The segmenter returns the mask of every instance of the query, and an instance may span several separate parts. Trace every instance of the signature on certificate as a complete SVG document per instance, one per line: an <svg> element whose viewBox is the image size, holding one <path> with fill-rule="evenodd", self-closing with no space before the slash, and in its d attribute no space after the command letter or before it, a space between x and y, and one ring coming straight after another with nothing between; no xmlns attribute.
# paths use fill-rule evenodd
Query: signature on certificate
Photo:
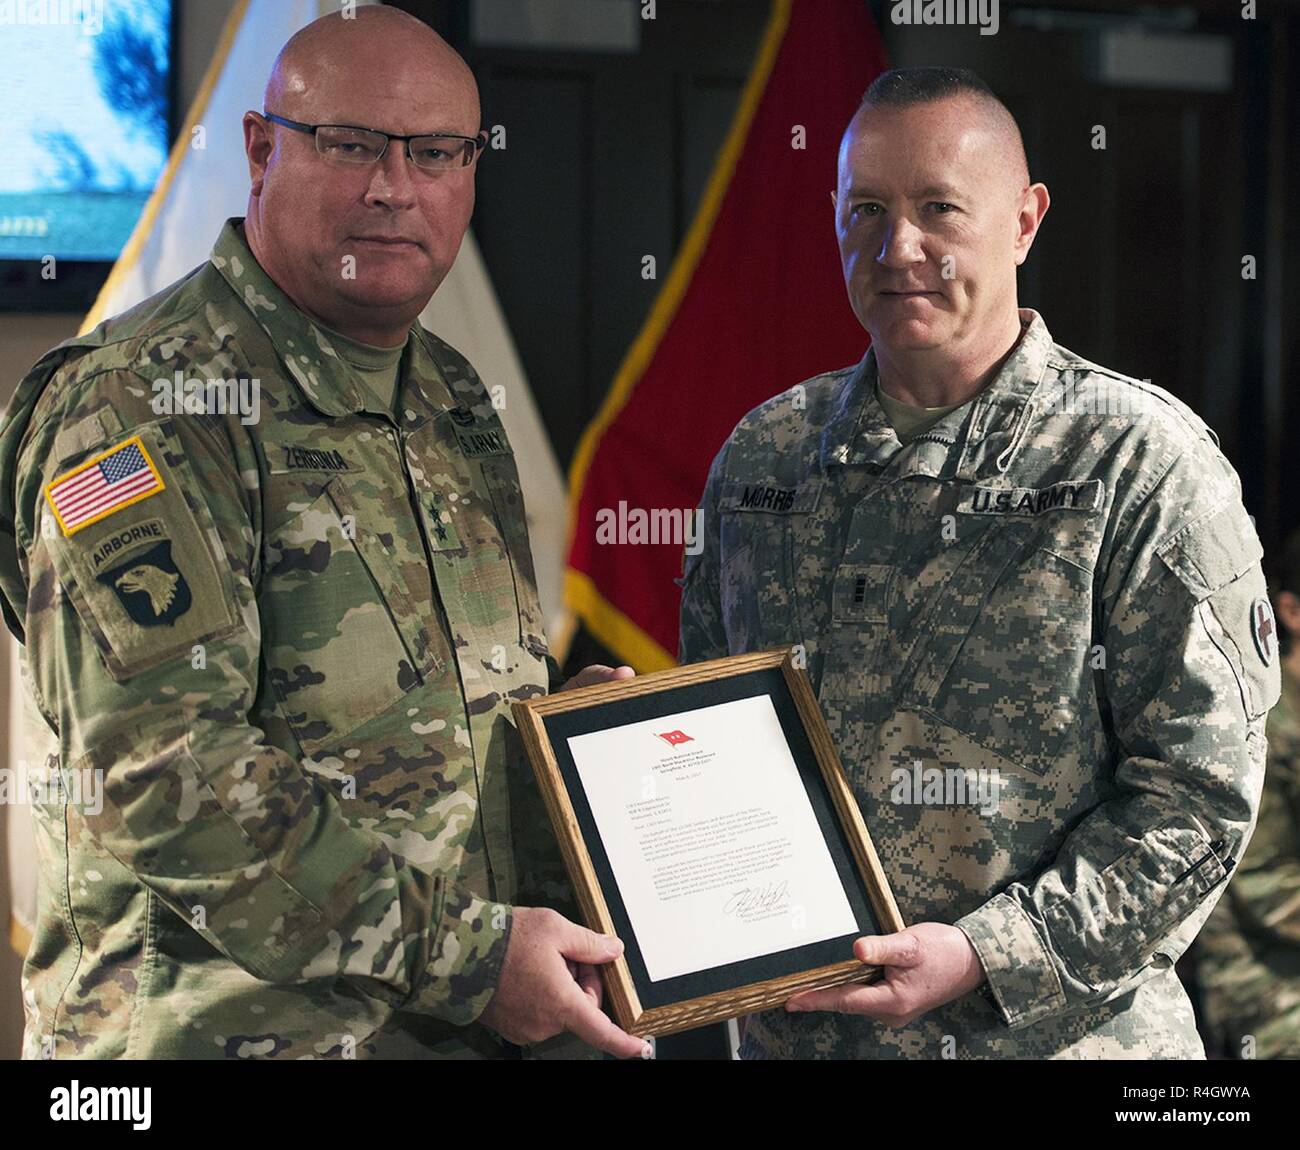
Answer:
<svg viewBox="0 0 1300 1150"><path fill-rule="evenodd" d="M744 920L782 908L788 900L788 883L784 881L759 887L747 887L733 892L723 907L723 914L735 916Z"/></svg>

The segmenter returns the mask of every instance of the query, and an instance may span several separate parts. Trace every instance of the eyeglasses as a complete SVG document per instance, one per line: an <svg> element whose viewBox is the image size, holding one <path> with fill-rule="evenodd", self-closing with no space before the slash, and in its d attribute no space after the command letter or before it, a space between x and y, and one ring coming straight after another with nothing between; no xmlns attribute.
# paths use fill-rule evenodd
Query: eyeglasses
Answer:
<svg viewBox="0 0 1300 1150"><path fill-rule="evenodd" d="M377 163L385 154L391 140L405 143L408 157L419 168L431 171L441 171L469 166L486 143L487 135L484 131L472 137L450 134L403 136L377 130L348 125L312 125L263 111L265 119L291 129L313 135L317 152L328 159L359 165Z"/></svg>

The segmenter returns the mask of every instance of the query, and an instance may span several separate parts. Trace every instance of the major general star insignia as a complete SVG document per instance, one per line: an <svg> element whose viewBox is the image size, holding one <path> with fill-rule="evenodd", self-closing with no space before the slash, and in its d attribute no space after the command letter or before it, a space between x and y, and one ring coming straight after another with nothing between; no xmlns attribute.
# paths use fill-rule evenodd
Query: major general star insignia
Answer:
<svg viewBox="0 0 1300 1150"><path fill-rule="evenodd" d="M170 540L164 540L99 574L97 579L113 589L129 617L140 626L153 626L172 623L187 612L192 604L192 595L188 584L172 558Z"/></svg>
<svg viewBox="0 0 1300 1150"><path fill-rule="evenodd" d="M454 520L446 508L441 495L436 492L429 497L427 527L432 536L428 540L433 551L453 551L461 549L461 544Z"/></svg>

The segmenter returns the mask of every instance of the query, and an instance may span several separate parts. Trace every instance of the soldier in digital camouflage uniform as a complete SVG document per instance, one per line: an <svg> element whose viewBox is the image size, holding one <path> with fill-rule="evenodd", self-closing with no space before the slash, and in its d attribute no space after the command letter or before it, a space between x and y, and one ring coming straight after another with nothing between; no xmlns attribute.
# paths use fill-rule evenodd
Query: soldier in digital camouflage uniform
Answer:
<svg viewBox="0 0 1300 1150"><path fill-rule="evenodd" d="M1268 760L1257 822L1250 844L1196 943L1197 968L1209 1028L1221 1050L1233 1058L1300 1058L1300 640L1300 535L1298 531L1287 541L1278 573L1276 603L1284 641L1281 699L1267 717Z"/></svg>
<svg viewBox="0 0 1300 1150"><path fill-rule="evenodd" d="M835 218L850 297L873 345L859 365L812 378L748 413L714 459L702 500L704 546L682 573L681 656L684 662L791 644L800 650L908 930L856 942L857 958L886 968L882 983L810 992L746 1021L740 1053L747 1058L1201 1057L1204 1051L1174 965L1206 918L1250 832L1262 778L1265 715L1279 694L1258 540L1241 502L1239 481L1203 422L1167 392L1096 366L1055 343L1038 313L1016 307L1015 275L1049 203L1045 187L1030 184L1015 122L976 76L953 69L888 72L871 87L842 145ZM958 775L997 787L988 808L944 784Z"/></svg>
<svg viewBox="0 0 1300 1150"><path fill-rule="evenodd" d="M545 910L568 894L556 846L512 723L510 705L548 690L548 658L516 466L498 416L469 363L413 321L453 260L473 204L473 151L459 168L420 171L400 140L371 165L335 161L307 132L245 119L253 184L249 221L229 220L207 263L156 296L47 354L20 385L0 432L0 578L6 622L24 644L34 700L55 744L35 785L40 912L23 976L27 1057L502 1057L566 1029L619 1054L644 1049L600 1014L595 968L619 946ZM465 65L419 21L388 9L361 9L355 21L327 17L291 40L268 87L268 109L287 118L475 135L478 99ZM179 371L186 380L258 380L258 420L213 398L199 409L171 410L168 390ZM356 254L356 280L338 281L333 242ZM412 237L393 253L360 236ZM249 246L256 215L256 243L281 278L271 277Z"/></svg>

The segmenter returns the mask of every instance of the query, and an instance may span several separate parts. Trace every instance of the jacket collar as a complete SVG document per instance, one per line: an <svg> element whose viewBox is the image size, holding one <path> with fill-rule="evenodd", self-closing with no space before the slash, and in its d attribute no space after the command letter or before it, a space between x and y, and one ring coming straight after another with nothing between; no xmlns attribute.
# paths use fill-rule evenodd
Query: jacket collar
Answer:
<svg viewBox="0 0 1300 1150"><path fill-rule="evenodd" d="M969 403L953 411L904 449L875 394L879 368L872 348L841 388L821 437L820 457L823 468L829 464L889 466L897 454L897 473L938 475L945 468L952 448L960 446L954 474L965 479L1004 472L1017 451L1033 411L1033 398L1045 371L1054 341L1039 313L1026 308L1019 311L1023 334L991 383Z"/></svg>
<svg viewBox="0 0 1300 1150"><path fill-rule="evenodd" d="M335 418L367 410L368 394L350 364L342 358L327 334L287 297L254 258L241 231L242 217L227 219L214 246L210 261L265 333L288 374L309 404L321 414ZM455 405L432 350L417 322L401 366L398 421L404 429L412 430L443 409Z"/></svg>

